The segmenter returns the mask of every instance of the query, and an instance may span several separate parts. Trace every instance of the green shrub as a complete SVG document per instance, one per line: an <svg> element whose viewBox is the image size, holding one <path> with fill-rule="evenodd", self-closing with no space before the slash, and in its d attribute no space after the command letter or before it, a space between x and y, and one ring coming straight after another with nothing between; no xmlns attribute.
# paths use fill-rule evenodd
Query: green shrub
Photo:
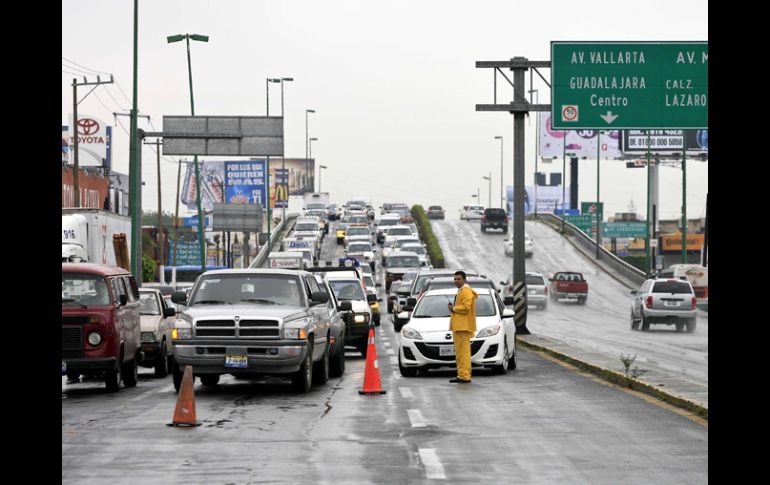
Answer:
<svg viewBox="0 0 770 485"><path fill-rule="evenodd" d="M157 264L155 260L151 259L147 254L143 253L142 256L142 270L143 274L142 278L144 282L158 281L157 274Z"/></svg>
<svg viewBox="0 0 770 485"><path fill-rule="evenodd" d="M434 234L429 220L422 206L420 205L414 205L411 209L411 214L418 228L421 240L426 244L426 248L432 264L436 268L445 268L444 256L440 246Z"/></svg>
<svg viewBox="0 0 770 485"><path fill-rule="evenodd" d="M645 265L646 261L646 255L630 255L619 258L621 259L642 271L646 271Z"/></svg>

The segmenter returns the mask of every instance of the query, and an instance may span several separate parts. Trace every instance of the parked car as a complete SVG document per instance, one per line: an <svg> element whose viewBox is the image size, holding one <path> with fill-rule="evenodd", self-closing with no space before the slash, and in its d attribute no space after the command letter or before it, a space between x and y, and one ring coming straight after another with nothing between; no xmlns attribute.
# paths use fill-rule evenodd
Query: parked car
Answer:
<svg viewBox="0 0 770 485"><path fill-rule="evenodd" d="M439 205L433 205L428 207L428 209L426 212L428 219L443 220L445 219L445 210Z"/></svg>
<svg viewBox="0 0 770 485"><path fill-rule="evenodd" d="M480 222L481 232L485 233L490 229L500 229L504 235L508 232L508 224L509 220L505 209L499 208L486 208Z"/></svg>
<svg viewBox="0 0 770 485"><path fill-rule="evenodd" d="M687 332L694 332L696 327L697 311L696 307L697 301L694 291L690 282L686 280L682 280L658 278L646 280L638 290L632 290L631 294L635 296L631 306L631 329L638 329L641 322L641 329L645 331L653 324L675 325L677 331L681 332L686 328Z"/></svg>
<svg viewBox="0 0 770 485"><path fill-rule="evenodd" d="M404 377L415 377L417 373L443 367L455 367L455 356L452 332L450 330L450 315L446 304L452 303L457 292L457 288L426 291L418 301L413 301L415 306L410 318L405 314L401 318L409 318L401 330L401 338L399 344L399 370ZM471 362L473 367L489 367L502 374L517 367L516 337L516 329L513 310L505 308L497 292L488 288L479 288L476 303L476 320L477 332L471 340Z"/></svg>
<svg viewBox="0 0 770 485"><path fill-rule="evenodd" d="M527 304L536 306L537 308L546 309L548 304L548 287L545 278L542 274L535 272L525 272L525 281L527 289ZM514 297L513 275L511 274L505 282L500 282L502 286L502 295L503 299Z"/></svg>
<svg viewBox="0 0 770 485"><path fill-rule="evenodd" d="M247 377L270 375L291 377L295 390L308 393L313 383L325 384L329 377L331 346L331 324L328 306L329 296L319 285L311 273L305 271L270 269L228 269L209 271L199 276L189 296L182 292L173 294L173 301L187 307L179 316L172 333L174 352L173 380L175 389L179 391L185 365L190 365L205 386L217 385L221 374Z"/></svg>
<svg viewBox="0 0 770 485"><path fill-rule="evenodd" d="M139 293L141 305L140 311L141 333L141 347L144 357L141 363L143 367L154 368L156 377L162 378L167 376L172 368L173 358L173 351L171 333L174 327L176 312L175 308L168 307L160 291L156 289L140 288Z"/></svg>
<svg viewBox="0 0 770 485"><path fill-rule="evenodd" d="M575 272L557 272L549 279L550 283L550 299L555 302L562 298L573 298L577 299L578 304L585 304L588 296L588 284L581 273Z"/></svg>
<svg viewBox="0 0 770 485"><path fill-rule="evenodd" d="M460 210L460 220L480 220L484 215L484 207L480 205L475 205L469 204L463 206Z"/></svg>
<svg viewBox="0 0 770 485"><path fill-rule="evenodd" d="M62 375L66 375L72 382L82 375L103 378L108 393L118 391L121 381L127 387L135 387L138 381L137 365L142 359L139 291L135 280L131 273L122 268L92 263L62 263Z"/></svg>

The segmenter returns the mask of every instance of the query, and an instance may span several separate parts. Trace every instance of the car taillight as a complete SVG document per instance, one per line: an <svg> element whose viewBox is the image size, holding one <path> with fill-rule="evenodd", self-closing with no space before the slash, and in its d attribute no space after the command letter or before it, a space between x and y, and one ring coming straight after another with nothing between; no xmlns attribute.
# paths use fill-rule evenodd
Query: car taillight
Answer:
<svg viewBox="0 0 770 485"><path fill-rule="evenodd" d="M544 290L544 294L547 295L548 295L548 287L546 286Z"/></svg>
<svg viewBox="0 0 770 485"><path fill-rule="evenodd" d="M645 304L646 308L652 308L653 301L653 297L652 296L648 296L646 299Z"/></svg>
<svg viewBox="0 0 770 485"><path fill-rule="evenodd" d="M691 309L694 310L696 309L697 301L698 300L694 297L693 296L691 303Z"/></svg>
<svg viewBox="0 0 770 485"><path fill-rule="evenodd" d="M508 287L508 291L511 292L513 292L513 285L509 285Z"/></svg>

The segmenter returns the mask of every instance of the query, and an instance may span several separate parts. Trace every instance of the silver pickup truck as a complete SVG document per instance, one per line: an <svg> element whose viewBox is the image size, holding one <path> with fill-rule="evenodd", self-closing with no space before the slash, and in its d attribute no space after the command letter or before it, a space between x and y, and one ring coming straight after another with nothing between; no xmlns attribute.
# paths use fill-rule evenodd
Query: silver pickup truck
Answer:
<svg viewBox="0 0 770 485"><path fill-rule="evenodd" d="M221 374L253 378L265 375L290 376L296 391L307 392L313 383L324 384L329 379L330 353L337 354L338 350L333 348L332 326L329 310L329 297L309 272L294 270L245 269L211 270L199 276L188 298L184 292L173 293L172 301L187 307L180 314L172 332L174 362L173 381L178 393L185 365L191 365L195 376L199 377L204 385L216 385Z"/></svg>

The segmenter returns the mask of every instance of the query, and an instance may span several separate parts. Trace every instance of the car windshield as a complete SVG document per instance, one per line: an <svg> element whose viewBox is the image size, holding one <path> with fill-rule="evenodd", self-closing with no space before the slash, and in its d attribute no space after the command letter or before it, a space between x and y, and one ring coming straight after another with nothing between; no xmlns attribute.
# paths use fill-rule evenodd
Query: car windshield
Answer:
<svg viewBox="0 0 770 485"><path fill-rule="evenodd" d="M237 273L231 274L202 275L199 283L192 293L189 306L220 304L266 304L288 306L304 306L300 282L296 276L279 274L251 274Z"/></svg>
<svg viewBox="0 0 770 485"><path fill-rule="evenodd" d="M420 262L418 256L392 256L387 258L387 266L392 268L393 267L420 267Z"/></svg>
<svg viewBox="0 0 770 485"><path fill-rule="evenodd" d="M372 276L366 275L364 278L365 285L368 287L375 287L375 284L373 279Z"/></svg>
<svg viewBox="0 0 770 485"><path fill-rule="evenodd" d="M693 292L691 287L689 283L685 281L680 281L673 280L669 281L655 282L651 293L660 293L683 294L692 294Z"/></svg>
<svg viewBox="0 0 770 485"><path fill-rule="evenodd" d="M414 280L418 273L417 271L411 270L406 272L403 276L401 281L404 283L410 283Z"/></svg>
<svg viewBox="0 0 770 485"><path fill-rule="evenodd" d="M412 252L416 253L420 255L424 255L427 253L426 252L425 248L418 244L409 244L401 247L402 252L403 251Z"/></svg>
<svg viewBox="0 0 770 485"><path fill-rule="evenodd" d="M156 294L151 292L147 293L140 291L140 300L141 304L140 313L142 315L160 315L160 310L157 299Z"/></svg>
<svg viewBox="0 0 770 485"><path fill-rule="evenodd" d="M372 248L370 244L364 243L360 243L354 242L356 243L350 243L348 246L348 252L371 252Z"/></svg>
<svg viewBox="0 0 770 485"><path fill-rule="evenodd" d="M62 306L103 305L111 304L107 284L104 278L97 275L73 273L62 273Z"/></svg>
<svg viewBox="0 0 770 485"><path fill-rule="evenodd" d="M546 285L542 276L530 275L526 275L525 277L526 285L532 285L541 286Z"/></svg>
<svg viewBox="0 0 770 485"><path fill-rule="evenodd" d="M325 209L324 204L320 203L309 203L306 205L306 209L308 210Z"/></svg>
<svg viewBox="0 0 770 485"><path fill-rule="evenodd" d="M420 276L417 280L415 284L414 290L412 294L414 295L418 294L424 290L428 282L432 279L439 277L453 276L453 273L446 274L442 274L426 275Z"/></svg>
<svg viewBox="0 0 770 485"><path fill-rule="evenodd" d="M318 228L318 224L314 223L297 223L295 226L295 231L316 231L320 228Z"/></svg>
<svg viewBox="0 0 770 485"><path fill-rule="evenodd" d="M350 224L368 224L368 218L365 216L354 216L349 219Z"/></svg>
<svg viewBox="0 0 770 485"><path fill-rule="evenodd" d="M455 295L432 295L424 296L418 303L412 316L414 318L436 318L449 317L450 314L448 310L447 303L454 303ZM478 295L476 302L476 317L493 316L496 314L494 302L491 296L487 294Z"/></svg>
<svg viewBox="0 0 770 485"><path fill-rule="evenodd" d="M360 281L354 280L332 280L328 282L338 300L366 300Z"/></svg>
<svg viewBox="0 0 770 485"><path fill-rule="evenodd" d="M386 219L380 219L379 222L379 226L385 226L396 225L399 223L399 219L393 218L388 218Z"/></svg>
<svg viewBox="0 0 770 485"><path fill-rule="evenodd" d="M346 233L350 236L359 236L361 235L366 236L370 235L368 227L349 227Z"/></svg>
<svg viewBox="0 0 770 485"><path fill-rule="evenodd" d="M400 248L406 245L411 245L416 244L421 246L419 239L415 238L407 238L403 239L399 239L395 241L395 247Z"/></svg>
<svg viewBox="0 0 770 485"><path fill-rule="evenodd" d="M412 234L411 229L410 229L406 227L402 228L393 228L388 230L387 235L390 236L408 236Z"/></svg>
<svg viewBox="0 0 770 485"><path fill-rule="evenodd" d="M429 209L431 211L441 211L442 209L442 207L440 206L430 206Z"/></svg>

